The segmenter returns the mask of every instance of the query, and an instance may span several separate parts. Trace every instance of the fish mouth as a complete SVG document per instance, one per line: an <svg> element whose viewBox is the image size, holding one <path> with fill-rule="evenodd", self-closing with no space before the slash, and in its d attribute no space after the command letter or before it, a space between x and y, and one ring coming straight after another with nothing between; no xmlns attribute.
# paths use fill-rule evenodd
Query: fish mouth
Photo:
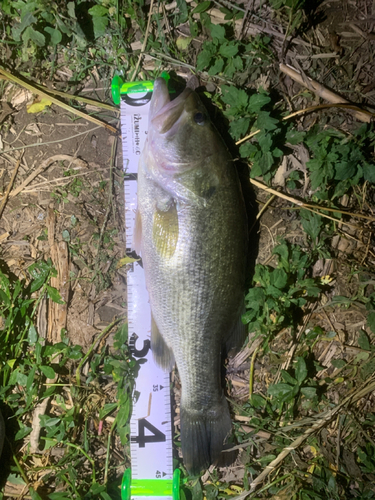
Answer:
<svg viewBox="0 0 375 500"><path fill-rule="evenodd" d="M180 117L183 115L185 109L189 106L189 102L193 96L193 92L190 88L186 88L180 95L171 101L165 81L161 79L157 79L155 82L154 92L153 96L151 105L154 109L151 109L151 124L160 134L164 134L168 133L172 135L177 130Z"/></svg>

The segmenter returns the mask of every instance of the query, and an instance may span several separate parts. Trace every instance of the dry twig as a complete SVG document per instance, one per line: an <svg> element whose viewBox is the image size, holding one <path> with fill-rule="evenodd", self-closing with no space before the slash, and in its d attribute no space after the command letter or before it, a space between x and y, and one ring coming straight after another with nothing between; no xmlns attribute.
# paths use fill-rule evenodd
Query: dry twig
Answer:
<svg viewBox="0 0 375 500"><path fill-rule="evenodd" d="M320 97L332 103L340 104L342 103L351 104L347 100L338 95L324 87L324 86L308 77L307 78L299 72L290 66L283 64L279 65L281 71L300 84L308 88L316 93ZM359 110L354 111L354 116L359 120L368 123L371 121L372 113L366 112L357 108Z"/></svg>
<svg viewBox="0 0 375 500"><path fill-rule="evenodd" d="M306 209L323 217L327 218L336 222L340 222L339 220L321 212L322 210L330 212L339 213L350 216L354 217L363 218L371 222L375 222L375 218L360 214L346 212L338 209L333 209L325 207L321 207L317 205L308 204L290 196L271 188L256 180L251 178L250 181L252 184L263 190L295 204L300 208ZM344 222L344 224L350 227L357 229L363 229L356 225L352 224L348 222Z"/></svg>
<svg viewBox="0 0 375 500"><path fill-rule="evenodd" d="M52 96L40 88L25 82L7 71L1 68L0 69L0 75L13 82L29 90L34 94L39 95L44 98L49 99L53 103L72 113L96 124L106 128L110 132L117 134L117 129L106 123L98 119L70 106L56 98Z"/></svg>
<svg viewBox="0 0 375 500"><path fill-rule="evenodd" d="M303 444L309 436L319 431L335 418L343 408L358 401L371 392L375 390L375 375L372 375L359 389L347 397L339 404L327 412L326 412L303 434L293 441L290 446L286 447L263 471L250 485L250 490L244 492L240 495L232 499L234 500L241 500L247 497L258 488L258 487L279 464L293 451Z"/></svg>
<svg viewBox="0 0 375 500"><path fill-rule="evenodd" d="M86 163L84 161L69 155L55 155L42 162L38 168L32 173L28 176L24 182L9 195L10 197L14 197L24 190L24 188L30 184L34 179L51 165L55 162L60 161L68 161L77 165L77 167L86 167Z"/></svg>
<svg viewBox="0 0 375 500"><path fill-rule="evenodd" d="M4 209L10 194L10 192L14 183L18 170L21 163L22 157L22 153L14 169L9 183L6 191L0 205L0 219L1 217Z"/></svg>

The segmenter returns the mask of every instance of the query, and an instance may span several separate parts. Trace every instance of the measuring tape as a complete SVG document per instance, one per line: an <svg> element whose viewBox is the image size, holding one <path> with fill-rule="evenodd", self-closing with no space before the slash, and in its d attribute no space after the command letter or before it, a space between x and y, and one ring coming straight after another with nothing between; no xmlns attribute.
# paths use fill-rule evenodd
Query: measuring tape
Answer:
<svg viewBox="0 0 375 500"><path fill-rule="evenodd" d="M133 357L141 361L139 371L135 383L132 414L130 422L131 446L131 470L127 469L124 475L121 488L122 500L142 500L152 498L156 500L179 500L179 469L173 470L173 453L170 390L170 376L157 365L152 356L150 340L151 324L151 312L143 268L140 262L133 262L127 275L127 286L129 349ZM133 234L137 204L137 178L139 158L147 138L149 110L153 87L153 81L124 83L120 76L115 76L112 82L112 96L115 103L121 105L121 128L125 173L126 177L124 182L125 200L126 253L130 255L133 251ZM161 75L168 81L169 76L166 72Z"/></svg>

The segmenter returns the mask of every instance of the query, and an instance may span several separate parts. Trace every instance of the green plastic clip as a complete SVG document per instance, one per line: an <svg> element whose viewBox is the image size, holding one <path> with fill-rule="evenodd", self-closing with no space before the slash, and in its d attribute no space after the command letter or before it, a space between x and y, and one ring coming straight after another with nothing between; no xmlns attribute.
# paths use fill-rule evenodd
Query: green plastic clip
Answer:
<svg viewBox="0 0 375 500"><path fill-rule="evenodd" d="M132 479L131 474L131 469L127 469L123 476L121 488L121 500L131 500L132 497L137 496L151 497L164 497L171 496L173 500L180 500L180 470L176 469L173 475L173 479Z"/></svg>
<svg viewBox="0 0 375 500"><path fill-rule="evenodd" d="M113 100L116 105L120 105L121 99L121 95L126 94L133 93L137 93L152 92L154 85L154 81L127 82L124 82L121 77L122 76L117 75L113 77L111 84L112 96ZM170 76L167 72L163 71L161 77L165 79L168 84Z"/></svg>

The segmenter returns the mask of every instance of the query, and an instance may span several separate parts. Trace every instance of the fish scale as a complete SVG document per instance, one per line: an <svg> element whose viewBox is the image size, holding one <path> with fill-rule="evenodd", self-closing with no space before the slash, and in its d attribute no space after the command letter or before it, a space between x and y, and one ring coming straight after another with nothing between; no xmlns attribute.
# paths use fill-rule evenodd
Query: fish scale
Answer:
<svg viewBox="0 0 375 500"><path fill-rule="evenodd" d="M224 441L231 429L231 421L227 403L221 385L221 354L223 345L240 320L240 313L243 306L247 240L245 207L236 170L227 150L208 118L207 113L196 94L188 88L171 103L165 82L159 78L155 83L150 109L148 137L140 159L138 178L138 222L135 236L142 258L153 317L153 328L151 339L155 358L166 369L175 358L181 380L181 444L184 462L190 473L197 474L219 459ZM164 205L167 197L173 198L173 203Z"/></svg>

